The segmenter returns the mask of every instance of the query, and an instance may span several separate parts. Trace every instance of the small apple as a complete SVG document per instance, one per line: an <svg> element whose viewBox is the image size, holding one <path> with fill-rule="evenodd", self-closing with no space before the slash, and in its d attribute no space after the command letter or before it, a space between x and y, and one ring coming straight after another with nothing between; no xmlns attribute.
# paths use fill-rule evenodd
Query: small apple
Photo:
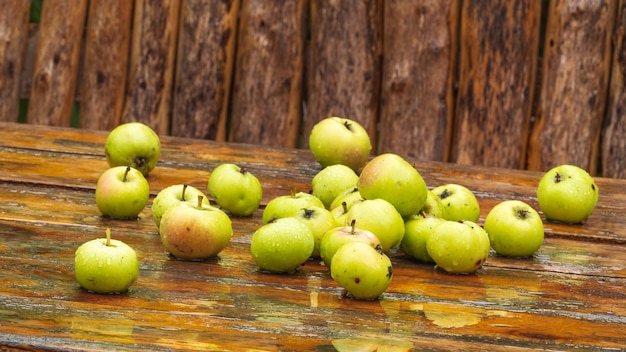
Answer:
<svg viewBox="0 0 626 352"><path fill-rule="evenodd" d="M324 205L320 199L309 193L301 192L295 192L290 195L279 196L271 199L265 207L262 214L262 220L263 224L267 224L273 219L288 217L293 217L300 209L315 206L324 208Z"/></svg>
<svg viewBox="0 0 626 352"><path fill-rule="evenodd" d="M297 270L298 266L304 263L310 257L313 252L315 244L314 236L309 227L300 220L293 217L276 218L270 222L259 227L253 234L251 239L250 250L253 259L261 270L276 273L293 273Z"/></svg>
<svg viewBox="0 0 626 352"><path fill-rule="evenodd" d="M312 179L312 194L320 199L324 205L326 209L331 209L331 204L333 201L339 194L347 189L352 189L356 187L359 177L354 170L347 166L340 164L334 164L326 167L319 171Z"/></svg>
<svg viewBox="0 0 626 352"><path fill-rule="evenodd" d="M347 213L349 209L349 204L344 201L338 206L330 210L330 212L334 219L334 222L336 227L342 227L347 225L348 224L346 218Z"/></svg>
<svg viewBox="0 0 626 352"><path fill-rule="evenodd" d="M540 216L537 211L525 202L517 200L508 200L499 203L493 207L485 218L484 229L488 234L492 248L498 253L504 256L523 257L530 256L536 252L542 244L544 239L544 227Z"/></svg>
<svg viewBox="0 0 626 352"><path fill-rule="evenodd" d="M159 234L163 245L170 254L179 259L192 260L201 260L214 257L228 245L233 234L232 223L228 215L218 208L203 203L204 197L199 195L195 206L184 202L167 210L162 217L159 229Z"/></svg>
<svg viewBox="0 0 626 352"><path fill-rule="evenodd" d="M568 223L584 223L594 210L598 201L599 193L599 189L594 180L584 169L573 165L565 164L553 168L544 174L538 185L537 192L539 207L547 219Z"/></svg>
<svg viewBox="0 0 626 352"><path fill-rule="evenodd" d="M444 219L452 221L468 220L473 222L477 222L480 216L480 208L478 200L471 190L464 186L459 184L447 184L441 185L431 191L441 199L444 209Z"/></svg>
<svg viewBox="0 0 626 352"><path fill-rule="evenodd" d="M208 191L218 205L223 209L236 216L251 216L259 206L262 198L262 187L257 177L245 168L242 168L235 164L229 163L219 165L214 169L209 178L208 185Z"/></svg>
<svg viewBox="0 0 626 352"><path fill-rule="evenodd" d="M294 217L300 220L310 228L313 234L315 242L314 243L314 249L311 255L314 258L319 258L320 254L320 243L322 238L326 232L335 226L335 220L330 211L324 208L313 206L307 208L303 208L297 211Z"/></svg>
<svg viewBox="0 0 626 352"><path fill-rule="evenodd" d="M318 122L312 129L309 138L309 147L315 159L324 167L336 164L340 164L348 166L356 172L365 165L369 157L372 148L369 136L366 130L357 122L350 119L338 117L329 117Z"/></svg>
<svg viewBox="0 0 626 352"><path fill-rule="evenodd" d="M346 189L338 194L337 196L332 202L328 210L332 210L339 206L345 201L348 208L355 202L363 200L363 198L359 192L357 187L352 187L347 189Z"/></svg>
<svg viewBox="0 0 626 352"><path fill-rule="evenodd" d="M354 219L358 227L369 231L375 234L380 241L383 252L387 253L391 248L400 244L405 231L403 218L392 204L383 199L373 199L369 200L365 200L353 204L345 215L346 223L350 224Z"/></svg>
<svg viewBox="0 0 626 352"><path fill-rule="evenodd" d="M385 200L392 204L403 217L412 215L420 211L426 203L428 189L425 182L422 177L416 169L402 157L396 154L386 153L377 156L367 163L361 172L358 182L358 188L361 195L366 199L373 199L380 198Z"/></svg>
<svg viewBox="0 0 626 352"><path fill-rule="evenodd" d="M101 238L88 241L79 246L75 253L74 269L76 279L83 288L89 291L97 293L119 293L127 291L132 284L137 279L139 270L138 260L135 250L121 241L117 240L111 239L111 231L107 227L106 234L106 238Z"/></svg>
<svg viewBox="0 0 626 352"><path fill-rule="evenodd" d="M137 218L138 214L144 209L148 202L150 189L147 181L143 175L138 170L128 166L117 166L109 169L102 173L97 182L95 196L97 207L104 216L117 219L132 219Z"/></svg>
<svg viewBox="0 0 626 352"><path fill-rule="evenodd" d="M351 224L347 226L335 227L327 231L323 236L320 243L320 256L326 265L330 266L332 258L338 249L345 244L352 241L359 241L367 243L374 248L380 245L380 241L372 232L356 227L356 221L353 220Z"/></svg>
<svg viewBox="0 0 626 352"><path fill-rule="evenodd" d="M383 251L379 247L375 248L365 242L354 241L341 246L336 252L332 259L330 269L332 278L341 286L345 289L347 294L353 298L358 299L369 300L378 299L390 285L393 275L393 269L391 261Z"/></svg>
<svg viewBox="0 0 626 352"><path fill-rule="evenodd" d="M166 211L171 208L178 205L182 202L186 202L192 205L198 204L197 203L198 196L203 196L203 204L210 205L209 201L202 191L192 186L185 184L179 184L175 185L172 185L165 188L158 192L158 193L152 202L152 211L153 219L158 228L160 226L161 218Z"/></svg>
<svg viewBox="0 0 626 352"><path fill-rule="evenodd" d="M430 263L434 262L428 253L427 248L428 239L429 239L432 232L435 227L446 221L445 219L441 218L427 216L427 217L412 219L405 222L405 232L400 245L401 250L413 258L423 262Z"/></svg>
<svg viewBox="0 0 626 352"><path fill-rule="evenodd" d="M441 268L449 273L473 273L481 268L489 256L490 246L489 236L484 229L475 223L465 220L459 221L446 221L434 227L427 242L427 252L439 268Z"/></svg>
<svg viewBox="0 0 626 352"><path fill-rule="evenodd" d="M442 200L430 189L427 194L427 199L425 204L419 212L415 214L405 217L405 221L422 218L429 217L433 217L445 219L445 209L443 205Z"/></svg>
<svg viewBox="0 0 626 352"><path fill-rule="evenodd" d="M145 177L153 170L157 163L160 156L160 141L158 135L148 126L139 122L130 122L118 126L111 131L107 137L105 143L105 155L108 163L111 167L120 166L130 166L139 170Z"/></svg>

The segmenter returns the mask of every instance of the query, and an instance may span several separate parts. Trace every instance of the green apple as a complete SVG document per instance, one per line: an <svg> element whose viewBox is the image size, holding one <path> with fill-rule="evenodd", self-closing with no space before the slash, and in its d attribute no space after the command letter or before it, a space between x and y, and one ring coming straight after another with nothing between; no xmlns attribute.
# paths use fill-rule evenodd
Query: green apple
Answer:
<svg viewBox="0 0 626 352"><path fill-rule="evenodd" d="M365 165L370 155L372 146L367 131L357 122L348 118L334 117L329 117L318 122L312 129L309 138L309 147L315 159L324 167L337 164L345 165L356 171Z"/></svg>
<svg viewBox="0 0 626 352"><path fill-rule="evenodd" d="M324 205L326 209L331 209L331 204L337 196L347 189L353 189L356 187L359 177L356 172L347 166L340 164L334 164L326 167L319 171L312 179L312 194L320 199Z"/></svg>
<svg viewBox="0 0 626 352"><path fill-rule="evenodd" d="M426 184L422 177L416 169L402 157L396 154L386 153L377 156L367 163L361 172L358 182L358 188L361 195L366 199L375 199L380 198L385 200L392 204L403 217L412 215L421 210L426 203L428 191Z"/></svg>
<svg viewBox="0 0 626 352"><path fill-rule="evenodd" d="M167 210L162 217L159 232L160 238L165 249L175 258L189 260L201 260L214 257L228 245L233 234L232 223L228 215L218 208L203 203L204 197L199 195L195 206L184 202Z"/></svg>
<svg viewBox="0 0 626 352"><path fill-rule="evenodd" d="M121 241L117 240L111 239L110 229L106 229L106 238L101 238L88 241L79 246L75 253L74 269L76 279L83 288L89 291L97 293L119 293L127 291L130 286L134 283L138 276L139 268L137 256L135 250Z"/></svg>
<svg viewBox="0 0 626 352"><path fill-rule="evenodd" d="M390 284L393 276L393 269L391 261L387 256L380 248L374 248L369 244L357 241L353 241L340 247L332 258L331 267L330 265L331 276L338 284L344 288L348 295L356 299L370 300L377 299L384 293Z"/></svg>
<svg viewBox="0 0 626 352"><path fill-rule="evenodd" d="M375 247L380 246L380 241L372 232L356 227L356 221L352 221L352 223L347 226L335 227L327 231L323 236L320 243L320 256L326 265L331 266L332 258L338 249L348 242L357 241L364 242L375 248Z"/></svg>
<svg viewBox="0 0 626 352"><path fill-rule="evenodd" d="M311 255L312 258L320 258L320 243L322 238L326 232L335 226L335 220L330 211L324 208L313 206L307 208L303 208L297 211L294 217L300 220L310 228L313 234L315 242L314 243L314 249Z"/></svg>
<svg viewBox="0 0 626 352"><path fill-rule="evenodd" d="M498 203L493 207L485 218L484 227L489 236L491 247L498 253L504 256L523 257L531 256L539 249L543 242L544 238L544 227L540 216L537 211L525 202L518 200L509 200Z"/></svg>
<svg viewBox="0 0 626 352"><path fill-rule="evenodd" d="M450 273L473 273L481 268L489 256L490 246L489 236L484 229L475 223L466 220L456 221L450 221L448 220L434 227L427 242L427 251L430 256L438 267Z"/></svg>
<svg viewBox="0 0 626 352"><path fill-rule="evenodd" d="M427 217L412 219L405 222L405 232L400 245L401 250L413 258L423 262L430 263L434 262L428 253L427 248L428 239L429 239L432 232L435 227L446 221L445 219L441 218L427 216Z"/></svg>
<svg viewBox="0 0 626 352"><path fill-rule="evenodd" d="M568 223L580 223L585 222L595 209L599 195L599 189L594 180L584 169L573 165L564 164L553 168L544 174L538 185L537 194L539 208L548 219Z"/></svg>
<svg viewBox="0 0 626 352"><path fill-rule="evenodd" d="M276 218L270 222L259 227L253 234L251 240L250 251L253 259L261 270L277 273L294 273L300 265L304 263L313 253L315 242L314 236L310 228L300 220L294 217Z"/></svg>
<svg viewBox="0 0 626 352"><path fill-rule="evenodd" d="M457 184L445 184L434 188L432 192L441 199L444 209L443 215L446 220L455 221L468 220L472 222L477 222L480 216L480 206L476 197L472 191L463 185Z"/></svg>
<svg viewBox="0 0 626 352"><path fill-rule="evenodd" d="M257 177L250 172L246 168L242 168L235 164L230 163L226 163L220 165L214 169L209 178L208 185L208 192L210 195L221 208L236 216L251 216L258 208L262 199L262 187Z"/></svg>
<svg viewBox="0 0 626 352"><path fill-rule="evenodd" d="M328 210L332 210L340 206L345 201L348 208L355 202L363 200L363 198L359 192L357 187L352 187L347 189L346 189L338 194L336 198L333 200Z"/></svg>
<svg viewBox="0 0 626 352"><path fill-rule="evenodd" d="M391 248L400 244L405 231L403 218L393 205L383 199L373 199L369 200L365 200L353 204L345 215L346 224L350 224L353 220L356 221L357 227L367 230L375 234L380 241L383 252L387 253Z"/></svg>
<svg viewBox="0 0 626 352"><path fill-rule="evenodd" d="M118 126L111 131L108 135L105 142L105 155L108 163L111 167L120 166L130 166L139 170L145 177L153 170L157 163L160 156L160 141L158 135L148 126L139 122L130 122Z"/></svg>
<svg viewBox="0 0 626 352"><path fill-rule="evenodd" d="M263 224L267 224L273 219L288 217L293 217L300 209L314 206L324 208L324 205L320 199L310 193L302 192L294 192L293 194L280 196L271 199L265 207L262 214L262 220Z"/></svg>
<svg viewBox="0 0 626 352"><path fill-rule="evenodd" d="M144 209L148 202L150 189L147 181L143 175L138 170L128 166L118 166L109 169L102 173L97 182L95 196L97 207L104 216L117 219L132 219L137 218L138 214Z"/></svg>
<svg viewBox="0 0 626 352"><path fill-rule="evenodd" d="M172 185L165 188L158 192L158 193L152 202L152 211L153 219L158 228L160 225L161 219L164 213L169 209L180 204L182 202L186 202L192 205L198 204L197 203L198 196L203 196L203 204L210 205L209 199L205 196L203 192L192 186L185 184L179 184L175 185Z"/></svg>

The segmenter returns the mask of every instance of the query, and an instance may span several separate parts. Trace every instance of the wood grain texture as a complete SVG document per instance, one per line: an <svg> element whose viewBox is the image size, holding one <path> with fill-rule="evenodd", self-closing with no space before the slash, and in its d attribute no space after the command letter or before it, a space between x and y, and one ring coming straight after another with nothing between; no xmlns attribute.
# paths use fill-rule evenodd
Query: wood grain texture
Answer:
<svg viewBox="0 0 626 352"><path fill-rule="evenodd" d="M159 134L170 134L170 119L175 59L180 7L180 0L153 1L139 0L135 2L130 63L123 118L123 122L139 121L148 125Z"/></svg>
<svg viewBox="0 0 626 352"><path fill-rule="evenodd" d="M29 105L27 120L31 123L61 126L69 126L73 107L79 69L79 62L80 50L83 37L87 5L87 0L52 0L43 2L38 42L33 71L30 100L38 103Z"/></svg>
<svg viewBox="0 0 626 352"><path fill-rule="evenodd" d="M85 51L84 66L81 83L81 99L79 124L81 128L92 129L111 130L121 123L124 103L128 62L130 50L132 11L132 2L123 0L90 0Z"/></svg>
<svg viewBox="0 0 626 352"><path fill-rule="evenodd" d="M373 146L377 146L377 131L382 61L383 2L379 0L355 0L341 1L311 0L311 33L306 101L307 107L303 135L304 145L308 146L308 137L315 123L327 117L336 116L348 118L358 121L368 131Z"/></svg>
<svg viewBox="0 0 626 352"><path fill-rule="evenodd" d="M19 108L19 95L28 39L28 26L30 10L30 1L26 0L0 0L0 39L0 121L10 121L14 122L18 120Z"/></svg>
<svg viewBox="0 0 626 352"><path fill-rule="evenodd" d="M617 0L606 0L604 1L574 1L568 2L550 1L544 47L541 92L538 103L538 112L531 133L528 154L528 168L532 170L546 170L556 165L566 163L577 165L595 174L597 167L597 160L601 127L605 111L610 70L613 29L616 13Z"/></svg>
<svg viewBox="0 0 626 352"><path fill-rule="evenodd" d="M459 20L459 1L425 0L421 1L404 0L384 2L384 26L383 51L385 56L382 74L382 83L378 153L392 152L407 157L428 160L446 161L448 157L454 110L454 84L456 68L457 27Z"/></svg>
<svg viewBox="0 0 626 352"><path fill-rule="evenodd" d="M226 131L232 76L235 58L235 43L240 0L219 1L201 0L182 0L181 17L178 39L178 48L174 89L174 98L172 111L171 134L176 136L200 138L224 141L226 137Z"/></svg>
<svg viewBox="0 0 626 352"><path fill-rule="evenodd" d="M466 164L513 168L523 168L525 164L525 154L533 98L535 69L538 48L541 2L532 0L522 1L504 1L469 1L463 2L460 48L460 65L459 90L457 99L454 136L451 149L451 161Z"/></svg>
<svg viewBox="0 0 626 352"><path fill-rule="evenodd" d="M294 0L275 2L243 0L240 18L235 80L233 89L231 126L229 140L233 142L242 142L276 146L295 147L299 142L302 107L304 56L304 44L306 33L306 16L308 12L307 1Z"/></svg>
<svg viewBox="0 0 626 352"><path fill-rule="evenodd" d="M623 160L626 160L626 78L624 74L626 71L626 1L620 0L613 39L613 45L614 43L610 87L608 94L607 110L604 121L602 133L601 156L601 174L606 177L626 178L626 165Z"/></svg>

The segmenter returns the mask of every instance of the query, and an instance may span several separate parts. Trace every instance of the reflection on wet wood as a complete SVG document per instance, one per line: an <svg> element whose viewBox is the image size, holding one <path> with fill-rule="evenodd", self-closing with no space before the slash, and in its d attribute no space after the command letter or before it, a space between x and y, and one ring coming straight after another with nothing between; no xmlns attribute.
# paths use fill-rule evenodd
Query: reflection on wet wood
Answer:
<svg viewBox="0 0 626 352"><path fill-rule="evenodd" d="M626 284L624 181L598 178L597 183L601 189L600 206L585 225L568 225L546 222L546 241L533 258L504 258L492 254L483 269L475 275L450 275L413 260L398 250L391 253L395 276L388 290L379 301L357 301L341 297L341 289L330 277L327 267L318 260L308 260L295 275L278 275L259 272L249 253L250 236L261 223L261 208L251 217L233 218L234 236L230 245L215 259L195 263L170 259L162 246L148 206L135 222L101 218L94 201L94 183L107 166L101 148L107 134L0 123L0 282L0 349L103 349L280 350L444 350L577 349L621 348L625 343L626 309L623 304ZM186 182L204 190L212 168L225 161L243 163L259 176L265 190L262 204L293 189L309 191L311 178L319 168L305 150L260 149L256 146L162 138L163 160L149 178L152 196L167 185ZM140 277L127 293L119 295L94 295L80 289L73 276L73 254L78 245L90 239L104 236L104 229L111 226L114 236L135 248L140 259ZM435 163L415 164L430 186L451 182L462 183L474 190L479 198L483 217L495 203L509 198L523 199L536 206L535 189L540 173Z"/></svg>

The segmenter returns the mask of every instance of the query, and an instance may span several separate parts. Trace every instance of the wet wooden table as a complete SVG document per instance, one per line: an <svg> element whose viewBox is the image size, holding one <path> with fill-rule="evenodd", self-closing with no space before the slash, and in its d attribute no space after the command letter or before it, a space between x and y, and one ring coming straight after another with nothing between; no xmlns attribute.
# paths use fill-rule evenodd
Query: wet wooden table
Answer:
<svg viewBox="0 0 626 352"><path fill-rule="evenodd" d="M0 350L325 350L508 350L531 349L564 350L621 350L626 344L626 181L598 178L600 197L597 209L585 225L565 225L546 222L546 242L532 259L508 259L492 255L476 275L451 275L435 270L432 265L417 263L400 252L391 253L395 275L387 291L378 301L359 301L341 297L341 289L330 277L327 268L315 260L308 261L296 275L279 275L259 272L249 253L250 236L261 223L261 208L250 218L233 218L234 236L231 244L214 261L194 262L172 260L163 249L148 205L136 221L111 220L101 217L95 204L94 189L98 176L108 167L102 151L106 133L0 123L0 346ZM244 166L258 176L264 188L263 205L272 198L294 190L310 191L310 181L319 168L307 150L287 150L163 137L161 162L149 177L152 196L169 184L188 183L205 191L210 171L222 162L234 162ZM74 250L85 241L103 236L106 227L112 228L114 236L135 248L140 259L140 277L127 293L118 295L98 295L82 290L73 277ZM415 163L430 187L449 182L464 184L477 193L482 209L481 220L499 200L521 199L536 207L535 189L541 173L430 163Z"/></svg>

